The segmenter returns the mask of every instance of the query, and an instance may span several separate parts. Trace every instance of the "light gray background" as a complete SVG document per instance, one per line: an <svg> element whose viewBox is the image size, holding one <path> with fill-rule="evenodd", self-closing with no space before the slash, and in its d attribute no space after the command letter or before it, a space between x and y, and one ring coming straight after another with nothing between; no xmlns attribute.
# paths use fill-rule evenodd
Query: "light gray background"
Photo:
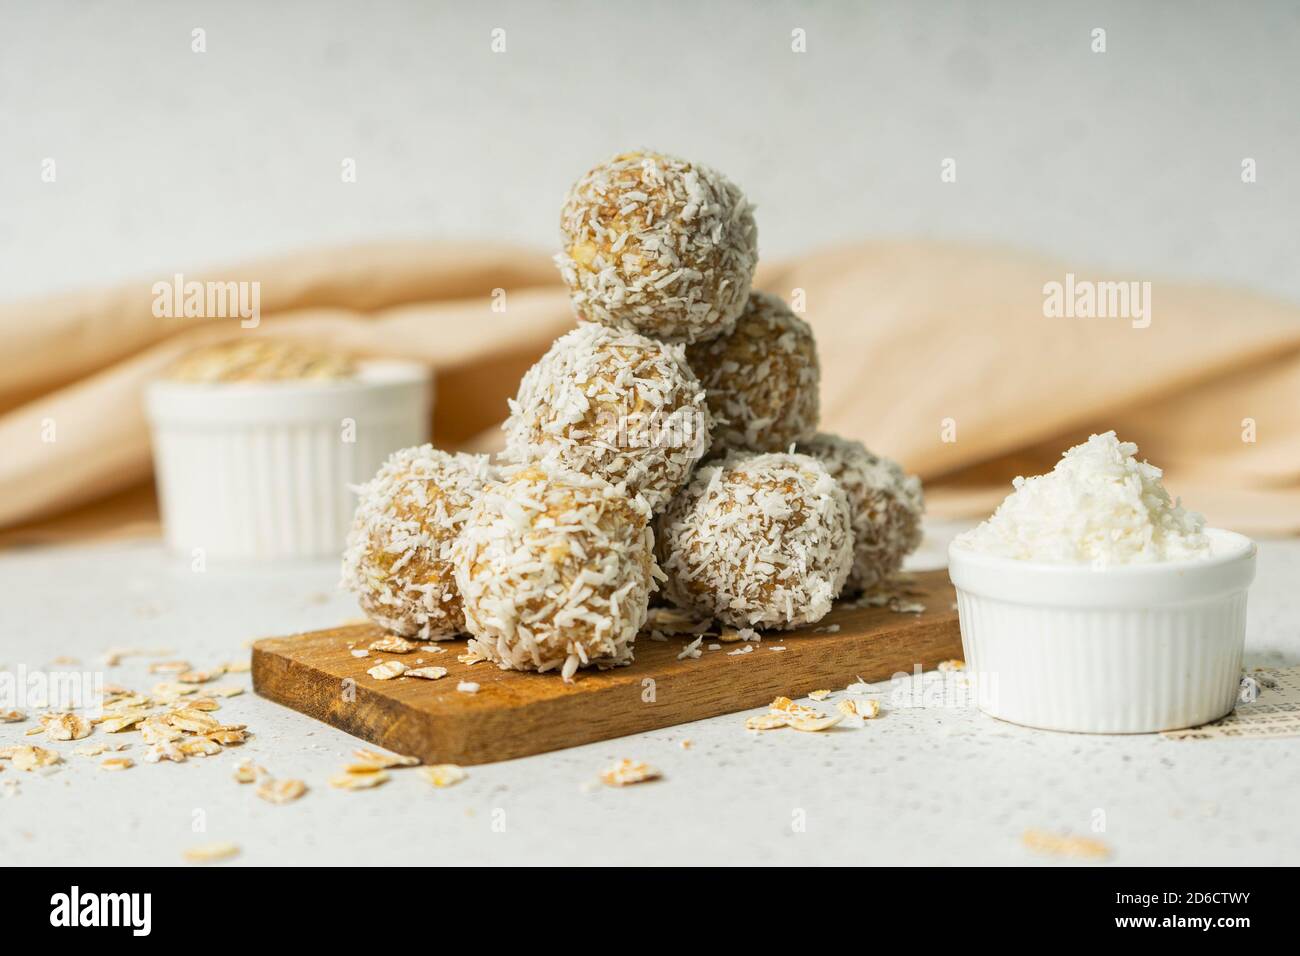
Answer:
<svg viewBox="0 0 1300 956"><path fill-rule="evenodd" d="M551 3L281 2L5 3L0 24L0 298L240 259L273 250L371 237L418 236L502 238L548 248L554 245L558 207L567 184L594 162L628 146L645 145L714 163L743 185L759 206L762 252L774 257L860 237L907 235L990 240L1062 254L1071 266L1122 279L1169 275L1234 282L1299 300L1300 6L1290 3L665 3ZM938 167L945 156L958 160L958 183L941 184ZM359 182L340 183L341 158L357 159ZM1240 182L1241 159L1258 161L1258 183ZM1107 29L1107 53L1090 52L1092 28ZM489 51L493 27L506 29L507 53ZM791 53L790 32L807 30L807 54ZM40 182L41 160L56 159L58 182ZM190 50L194 27L207 30L207 53Z"/></svg>

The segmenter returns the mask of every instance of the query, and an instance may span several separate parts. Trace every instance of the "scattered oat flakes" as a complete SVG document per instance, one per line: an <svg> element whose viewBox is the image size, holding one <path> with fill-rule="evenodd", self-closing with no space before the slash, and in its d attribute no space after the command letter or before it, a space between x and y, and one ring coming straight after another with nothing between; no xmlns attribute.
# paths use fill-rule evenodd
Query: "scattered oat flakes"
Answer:
<svg viewBox="0 0 1300 956"><path fill-rule="evenodd" d="M437 666L426 666L410 669L405 672L405 676L431 680L437 680L446 676L448 672L446 668Z"/></svg>
<svg viewBox="0 0 1300 956"><path fill-rule="evenodd" d="M166 741L158 741L147 748L143 754L143 759L150 763L158 763L163 761L182 762L186 761L186 755L174 742Z"/></svg>
<svg viewBox="0 0 1300 956"><path fill-rule="evenodd" d="M1093 838L1054 833L1037 829L1028 829L1022 836L1022 844L1031 851L1056 856L1098 860L1107 858L1112 854L1109 846L1103 842Z"/></svg>
<svg viewBox="0 0 1300 956"><path fill-rule="evenodd" d="M274 780L267 777L255 790L256 795L262 799L273 804L284 804L297 800L307 792L307 786L302 780L294 779Z"/></svg>
<svg viewBox="0 0 1300 956"><path fill-rule="evenodd" d="M966 668L964 660L956 659L941 661L937 666L937 671L946 673L962 671Z"/></svg>
<svg viewBox="0 0 1300 956"><path fill-rule="evenodd" d="M241 695L245 689L237 685L229 684L220 684L207 689L208 694L223 698L228 698Z"/></svg>
<svg viewBox="0 0 1300 956"><path fill-rule="evenodd" d="M55 751L35 746L21 746L13 748L11 759L15 770L26 771L30 772L36 769L51 766L61 762L61 756Z"/></svg>
<svg viewBox="0 0 1300 956"><path fill-rule="evenodd" d="M407 666L403 663L399 661L387 661L375 665L368 669L367 673L376 680L388 680L400 676L407 670Z"/></svg>
<svg viewBox="0 0 1300 956"><path fill-rule="evenodd" d="M768 714L751 716L746 721L746 729L759 731L790 727L796 730L808 732L816 732L825 730L838 724L843 718L843 714L826 715L816 709L797 704L786 697L778 697L772 703Z"/></svg>
<svg viewBox="0 0 1300 956"><path fill-rule="evenodd" d="M784 713L792 716L809 717L818 717L823 716L819 710L795 703L789 697L776 697L769 706L771 711Z"/></svg>
<svg viewBox="0 0 1300 956"><path fill-rule="evenodd" d="M189 757L203 757L212 756L220 753L222 749L220 745L208 737L194 737L180 742L177 746L182 753Z"/></svg>
<svg viewBox="0 0 1300 956"><path fill-rule="evenodd" d="M251 669L251 660L246 659L238 661L226 663L220 666L222 670L227 673L248 673Z"/></svg>
<svg viewBox="0 0 1300 956"><path fill-rule="evenodd" d="M676 660L683 660L687 658L698 659L703 655L700 646L703 640L703 635L697 637L688 644L684 646L682 651L677 656Z"/></svg>
<svg viewBox="0 0 1300 956"><path fill-rule="evenodd" d="M421 768L420 773L425 776L432 785L439 788L452 786L468 778L468 773L458 765L452 764L439 764Z"/></svg>
<svg viewBox="0 0 1300 956"><path fill-rule="evenodd" d="M778 652L787 650L785 646L778 645L776 646L770 646L769 650Z"/></svg>
<svg viewBox="0 0 1300 956"><path fill-rule="evenodd" d="M132 709L120 713L116 713L112 716L104 719L99 726L106 733L117 733L129 729L149 717L149 711L141 709Z"/></svg>
<svg viewBox="0 0 1300 956"><path fill-rule="evenodd" d="M753 645L747 644L744 646L732 651L727 652L727 656L734 656L752 653L753 649Z"/></svg>
<svg viewBox="0 0 1300 956"><path fill-rule="evenodd" d="M457 691L462 693L475 694L480 690L480 686L477 682L460 681L457 686Z"/></svg>
<svg viewBox="0 0 1300 956"><path fill-rule="evenodd" d="M355 658L365 658L369 656L370 652L368 649L361 648L363 649L352 649L350 652L351 656Z"/></svg>
<svg viewBox="0 0 1300 956"><path fill-rule="evenodd" d="M457 656L457 661L466 665L471 666L486 660L486 658L476 653L466 653Z"/></svg>
<svg viewBox="0 0 1300 956"><path fill-rule="evenodd" d="M60 655L52 659L50 663L56 666L76 666L80 664L80 660L74 657Z"/></svg>
<svg viewBox="0 0 1300 956"><path fill-rule="evenodd" d="M843 714L836 714L827 716L811 717L800 716L789 718L788 726L794 730L806 732L818 732L826 730L840 723L843 718Z"/></svg>
<svg viewBox="0 0 1300 956"><path fill-rule="evenodd" d="M209 739L223 746L230 746L243 744L247 736L243 725L227 725L204 735Z"/></svg>
<svg viewBox="0 0 1300 956"><path fill-rule="evenodd" d="M128 757L111 757L103 760L100 764L101 769L113 771L129 769L134 766L134 761Z"/></svg>
<svg viewBox="0 0 1300 956"><path fill-rule="evenodd" d="M183 736L182 730L173 726L160 717L150 717L139 723L138 729L144 742L150 744L175 741Z"/></svg>
<svg viewBox="0 0 1300 956"><path fill-rule="evenodd" d="M188 670L182 673L177 676L177 681L186 684L199 684L206 683L221 675L223 671L219 670Z"/></svg>
<svg viewBox="0 0 1300 956"><path fill-rule="evenodd" d="M383 653L404 654L414 651L417 645L397 636L391 635L375 641L369 645L369 650Z"/></svg>
<svg viewBox="0 0 1300 956"><path fill-rule="evenodd" d="M26 715L24 712L14 709L4 711L0 711L0 723L11 723L20 722L26 719Z"/></svg>
<svg viewBox="0 0 1300 956"><path fill-rule="evenodd" d="M415 766L421 762L416 757L384 753L366 749L355 749L352 754L363 762L358 767L365 768L357 772L368 772L378 769L386 769Z"/></svg>
<svg viewBox="0 0 1300 956"><path fill-rule="evenodd" d="M165 715L165 720L173 726L192 733L202 734L217 730L221 727L221 723L215 718L204 712L185 708L179 708Z"/></svg>
<svg viewBox="0 0 1300 956"><path fill-rule="evenodd" d="M191 663L181 660L175 660L173 661L164 661L151 663L148 667L148 673L154 674L163 673L183 673L191 670Z"/></svg>
<svg viewBox="0 0 1300 956"><path fill-rule="evenodd" d="M625 758L601 773L601 780L605 785L619 787L654 780L662 777L661 771L643 762L634 761Z"/></svg>
<svg viewBox="0 0 1300 956"><path fill-rule="evenodd" d="M243 784L251 783L257 780L261 776L265 774L265 770L255 764L250 760L246 760L236 766L234 773L234 778L238 783Z"/></svg>
<svg viewBox="0 0 1300 956"><path fill-rule="evenodd" d="M827 689L820 689L810 692L808 696L815 701L823 701L831 695L831 690Z"/></svg>
<svg viewBox="0 0 1300 956"><path fill-rule="evenodd" d="M691 749L693 746L693 740L689 738L686 738L679 742L682 749Z"/></svg>
<svg viewBox="0 0 1300 956"><path fill-rule="evenodd" d="M90 735L92 728L91 722L84 717L69 713L42 716L41 721L47 737L52 740L64 741L82 739Z"/></svg>
<svg viewBox="0 0 1300 956"><path fill-rule="evenodd" d="M203 697L199 698L192 698L186 704L187 709L204 712L211 712L220 709L220 705L217 701L210 697Z"/></svg>
<svg viewBox="0 0 1300 956"><path fill-rule="evenodd" d="M421 649L428 652L437 653L445 653L446 649L436 644L426 644L421 646Z"/></svg>
<svg viewBox="0 0 1300 956"><path fill-rule="evenodd" d="M156 685L152 691L154 696L164 700L168 700L197 693L198 687L193 685L176 682L164 682Z"/></svg>
<svg viewBox="0 0 1300 956"><path fill-rule="evenodd" d="M386 782L389 778L389 774L384 769L364 768L354 766L345 771L330 778L330 784L336 788L353 790L373 788Z"/></svg>
<svg viewBox="0 0 1300 956"><path fill-rule="evenodd" d="M237 855L240 851L236 844L228 842L215 842L188 848L183 853L183 857L187 862L198 863L205 863L214 862L231 858Z"/></svg>
<svg viewBox="0 0 1300 956"><path fill-rule="evenodd" d="M873 719L879 715L881 710L879 702L873 699L864 700L842 699L837 703L837 709L842 715L859 717L864 720Z"/></svg>
<svg viewBox="0 0 1300 956"><path fill-rule="evenodd" d="M755 715L748 717L745 722L746 729L756 731L763 731L777 729L787 726L789 719L786 715L775 712L770 712L766 714Z"/></svg>
<svg viewBox="0 0 1300 956"><path fill-rule="evenodd" d="M105 700L105 707L117 712L146 708L152 705L152 701L147 695L139 694L124 689L112 692L112 697Z"/></svg>

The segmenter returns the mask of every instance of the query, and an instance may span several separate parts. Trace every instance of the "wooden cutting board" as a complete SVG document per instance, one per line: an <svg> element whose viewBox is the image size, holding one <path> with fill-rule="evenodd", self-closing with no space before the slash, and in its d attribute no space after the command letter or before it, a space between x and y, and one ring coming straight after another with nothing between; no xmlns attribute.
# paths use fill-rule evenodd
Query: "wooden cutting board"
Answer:
<svg viewBox="0 0 1300 956"><path fill-rule="evenodd" d="M820 688L841 689L859 677L872 682L962 656L954 594L945 570L915 575L914 600L926 607L921 614L840 604L814 628L783 632L765 632L760 643L723 643L720 650L705 649L717 640L705 638L700 659L676 659L690 638L673 636L665 643L639 637L634 665L603 671L580 671L571 685L557 675L502 671L489 662L466 665L455 659L465 652L465 641L443 642L444 654L419 650L402 656L376 653L360 659L350 654L384 635L380 627L363 624L258 641L253 647L252 676L256 693L339 728L380 747L430 763L478 764L530 755L763 706L778 696L798 698ZM446 667L449 674L436 682L410 677L379 681L366 673L379 659ZM477 694L457 691L460 680L479 684Z"/></svg>

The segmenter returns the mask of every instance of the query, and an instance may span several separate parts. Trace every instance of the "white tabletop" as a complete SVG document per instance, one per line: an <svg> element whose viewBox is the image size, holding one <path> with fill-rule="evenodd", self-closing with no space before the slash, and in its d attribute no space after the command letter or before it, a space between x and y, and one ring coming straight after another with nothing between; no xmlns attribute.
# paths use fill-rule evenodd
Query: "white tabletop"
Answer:
<svg viewBox="0 0 1300 956"><path fill-rule="evenodd" d="M1293 808L1300 782L1297 739L1176 742L1157 735L1106 737L1039 732L1002 723L967 709L888 709L877 721L820 734L744 731L744 713L470 770L468 781L438 790L411 771L399 771L380 789L345 793L326 784L361 741L247 692L226 701L220 715L256 734L243 748L179 764L143 764L138 734L123 734L138 765L114 774L73 750L103 736L63 743L22 736L27 724L0 724L0 745L35 742L65 755L56 772L0 771L0 859L12 864L176 864L190 845L230 840L242 849L234 864L700 863L1023 864L1055 861L1026 850L1021 837L1030 828L1100 838L1120 864L1293 864L1300 849L1300 821ZM246 656L250 638L335 625L358 614L350 597L336 591L334 563L294 567L217 568L198 574L153 542L0 552L0 666L46 667L63 655L96 669L111 646L166 649L200 667ZM1300 541L1264 542L1249 610L1248 664L1295 664L1300 656ZM271 806L231 779L234 766L247 757L279 776L306 780L311 792L293 804ZM602 769L624 756L646 761L664 771L662 781L617 789L591 785ZM145 690L164 678L146 673L148 658L137 657L105 670L105 680ZM952 529L933 529L917 565L934 565ZM246 673L223 679L251 684Z"/></svg>

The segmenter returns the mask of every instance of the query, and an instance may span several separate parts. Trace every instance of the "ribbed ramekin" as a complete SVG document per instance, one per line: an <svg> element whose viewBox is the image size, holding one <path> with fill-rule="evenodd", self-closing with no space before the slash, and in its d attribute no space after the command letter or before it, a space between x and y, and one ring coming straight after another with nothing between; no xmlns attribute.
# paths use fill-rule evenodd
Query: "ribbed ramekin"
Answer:
<svg viewBox="0 0 1300 956"><path fill-rule="evenodd" d="M1247 593L1255 574L1256 547L1250 538L1211 528L1212 556L1202 560L1100 567L1040 563L986 555L954 544L949 548L950 575L956 590L966 669L974 683L978 707L993 717L1036 728L1089 733L1140 733L1191 727L1217 719L1232 710L1237 697L1245 632Z"/></svg>
<svg viewBox="0 0 1300 956"><path fill-rule="evenodd" d="M171 548L187 554L201 548L206 555L223 558L307 558L341 554L356 502L350 487L370 478L393 450L428 441L433 389L430 371L411 362L363 362L357 376L350 379L211 384L160 381L148 387L146 405L152 431L155 470L166 539Z"/></svg>

